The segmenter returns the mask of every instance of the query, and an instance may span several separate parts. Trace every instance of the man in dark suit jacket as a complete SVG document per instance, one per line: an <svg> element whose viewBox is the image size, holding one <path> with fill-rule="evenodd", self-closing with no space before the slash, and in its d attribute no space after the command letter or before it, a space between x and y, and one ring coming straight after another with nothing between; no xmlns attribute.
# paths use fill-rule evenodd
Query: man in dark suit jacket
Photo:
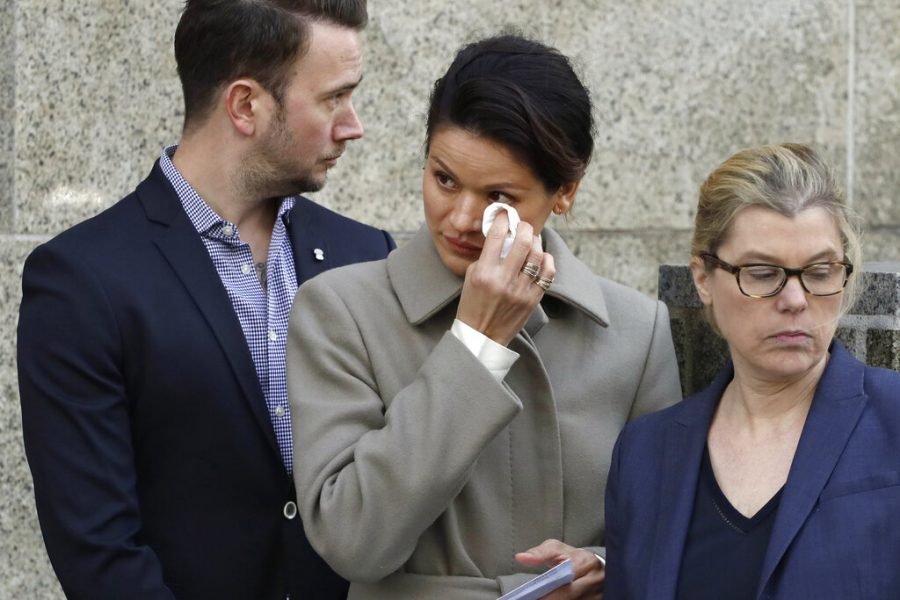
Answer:
<svg viewBox="0 0 900 600"><path fill-rule="evenodd" d="M145 181L116 205L37 248L25 264L19 326L18 359L25 445L34 480L38 513L51 562L69 599L259 599L344 598L347 585L310 549L297 514L291 473L293 452L284 371L285 331L296 286L324 269L384 257L395 245L388 234L335 214L296 194L319 189L347 142L363 134L349 97L361 78L360 34L366 19L365 2L188 0L176 33L175 52L185 96L185 128L179 145L167 148Z"/></svg>

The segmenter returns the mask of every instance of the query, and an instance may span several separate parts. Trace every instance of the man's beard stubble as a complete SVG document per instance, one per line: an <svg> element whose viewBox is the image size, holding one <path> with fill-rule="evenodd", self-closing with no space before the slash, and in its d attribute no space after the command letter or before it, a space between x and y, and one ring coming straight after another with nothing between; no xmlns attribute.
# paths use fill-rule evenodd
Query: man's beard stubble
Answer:
<svg viewBox="0 0 900 600"><path fill-rule="evenodd" d="M308 168L302 171L296 159L299 154L294 137L287 126L283 108L279 107L275 115L274 127L263 142L262 147L246 159L239 178L244 196L261 196L269 198L277 198L319 191L325 185L325 175L318 178Z"/></svg>

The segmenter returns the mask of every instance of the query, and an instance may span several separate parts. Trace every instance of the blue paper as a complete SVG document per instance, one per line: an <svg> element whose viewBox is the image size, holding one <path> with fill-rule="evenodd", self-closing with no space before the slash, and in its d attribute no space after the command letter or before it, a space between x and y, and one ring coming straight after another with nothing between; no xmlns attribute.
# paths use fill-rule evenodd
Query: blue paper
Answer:
<svg viewBox="0 0 900 600"><path fill-rule="evenodd" d="M574 577L571 559L568 559L502 596L497 600L537 600L548 594L559 587L572 583Z"/></svg>

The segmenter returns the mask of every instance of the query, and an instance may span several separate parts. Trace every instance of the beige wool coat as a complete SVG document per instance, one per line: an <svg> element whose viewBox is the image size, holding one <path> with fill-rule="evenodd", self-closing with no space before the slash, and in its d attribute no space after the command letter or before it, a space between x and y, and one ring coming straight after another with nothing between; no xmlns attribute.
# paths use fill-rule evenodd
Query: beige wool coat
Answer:
<svg viewBox="0 0 900 600"><path fill-rule="evenodd" d="M571 253L557 233L545 228L543 238L557 265L557 279L523 330L508 346L521 355L501 384L450 331L463 281L444 267L425 228L385 260L331 270L304 284L297 295L290 320L287 370L294 439L294 474L300 511L309 542L338 573L351 581L350 599L426 598L492 600L533 576L513 556L549 538L603 553L605 484L613 445L626 420L679 401L681 393L666 307L638 292L595 275Z"/></svg>

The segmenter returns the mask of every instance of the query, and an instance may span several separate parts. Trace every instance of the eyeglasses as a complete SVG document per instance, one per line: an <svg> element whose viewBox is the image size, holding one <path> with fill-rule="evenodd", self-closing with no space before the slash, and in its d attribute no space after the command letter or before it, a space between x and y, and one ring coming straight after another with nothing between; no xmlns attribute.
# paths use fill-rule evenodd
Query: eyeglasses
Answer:
<svg viewBox="0 0 900 600"><path fill-rule="evenodd" d="M723 261L712 253L701 253L700 257L707 262L734 275L740 290L744 295L754 298L763 298L777 295L785 287L788 277L797 276L804 290L813 296L828 296L841 293L853 271L853 265L846 261L834 261L813 263L797 269L768 264L751 264L735 266Z"/></svg>

